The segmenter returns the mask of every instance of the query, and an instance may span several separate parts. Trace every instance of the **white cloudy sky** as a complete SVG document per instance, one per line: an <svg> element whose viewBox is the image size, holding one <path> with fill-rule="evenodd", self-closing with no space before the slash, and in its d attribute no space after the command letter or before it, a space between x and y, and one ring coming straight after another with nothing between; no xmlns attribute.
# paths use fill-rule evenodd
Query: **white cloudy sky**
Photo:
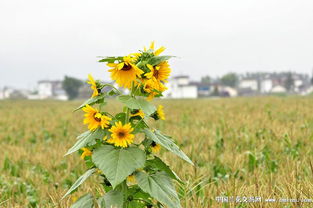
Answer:
<svg viewBox="0 0 313 208"><path fill-rule="evenodd" d="M103 0L0 0L0 87L6 85L29 88L35 86L36 81L40 79L61 79L65 74L83 79L91 72L96 78L109 80L106 66L97 62L97 55L123 55L141 48L152 40L156 41L157 46L163 45L167 47L166 54L172 54L180 57L171 61L174 74L187 74L198 80L202 75L218 76L229 71L237 72L256 71L276 71L289 70L310 73L313 66L313 0L181 0L131 0L126 1L118 0L107 1Z"/></svg>

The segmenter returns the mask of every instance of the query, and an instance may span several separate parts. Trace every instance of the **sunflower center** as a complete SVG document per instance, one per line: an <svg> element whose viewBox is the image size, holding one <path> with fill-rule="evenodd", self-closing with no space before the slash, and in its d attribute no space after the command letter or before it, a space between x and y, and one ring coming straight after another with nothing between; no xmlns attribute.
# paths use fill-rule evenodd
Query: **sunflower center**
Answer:
<svg viewBox="0 0 313 208"><path fill-rule="evenodd" d="M126 62L121 70L126 71L130 70L132 67L130 64L126 64Z"/></svg>
<svg viewBox="0 0 313 208"><path fill-rule="evenodd" d="M146 91L147 90L151 89L151 87L148 83L145 87Z"/></svg>
<svg viewBox="0 0 313 208"><path fill-rule="evenodd" d="M120 131L119 133L118 131L118 137L120 138L124 138L125 136L125 132Z"/></svg>
<svg viewBox="0 0 313 208"><path fill-rule="evenodd" d="M99 113L95 113L94 115L94 119L98 122L102 121L101 120L101 114Z"/></svg>
<svg viewBox="0 0 313 208"><path fill-rule="evenodd" d="M157 80L159 75L159 70L154 70L154 73L153 75Z"/></svg>

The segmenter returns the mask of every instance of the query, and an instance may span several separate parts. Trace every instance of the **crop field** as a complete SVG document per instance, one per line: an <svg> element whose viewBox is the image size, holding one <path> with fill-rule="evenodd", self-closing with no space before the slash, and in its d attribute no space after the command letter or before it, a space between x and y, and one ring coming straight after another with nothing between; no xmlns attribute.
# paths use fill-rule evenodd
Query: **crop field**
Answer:
<svg viewBox="0 0 313 208"><path fill-rule="evenodd" d="M194 167L165 150L161 150L160 155L176 172L186 183L176 185L183 208L230 207L313 207L313 202L305 201L313 198L313 144L313 98L291 97L265 97L263 98L207 99L191 100L157 100L153 103L164 105L167 120L158 122L158 128L172 136L182 149L195 162ZM74 108L80 105L80 101L0 101L0 207L69 207L75 198L86 192L91 192L96 195L103 194L103 190L97 181L97 176L91 177L74 193L74 197L69 197L61 201L62 196L78 177L87 170L78 153L64 157L65 152L76 142L76 136L87 129L82 123L83 116L82 112L72 112ZM113 113L120 111L121 105L117 102L111 99L107 106L108 111ZM221 196L233 198L235 202L227 203L219 202ZM275 199L277 202L266 202L265 199Z"/></svg>

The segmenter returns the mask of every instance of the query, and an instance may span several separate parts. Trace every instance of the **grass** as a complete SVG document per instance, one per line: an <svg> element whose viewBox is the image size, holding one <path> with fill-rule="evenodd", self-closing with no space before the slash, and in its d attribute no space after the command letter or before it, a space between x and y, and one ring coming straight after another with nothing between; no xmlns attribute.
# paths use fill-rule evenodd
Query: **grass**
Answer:
<svg viewBox="0 0 313 208"><path fill-rule="evenodd" d="M180 196L182 206L187 208L226 207L311 207L313 203L301 202L301 199L310 199L313 195L313 166L312 162L313 150L311 143L313 138L313 99L296 97L266 97L262 98L244 98L209 100L159 100L154 103L164 104L167 120L156 124L162 131L174 137L184 151L196 163L195 168L164 150L160 152L161 156L177 173L187 183L176 186ZM33 101L0 101L0 207L69 207L75 197L89 191L95 194L103 193L97 182L97 178L93 177L80 187L73 197L60 201L65 192L86 169L78 154L62 157L75 141L75 137L87 129L82 124L82 112L72 113L73 109L78 106L81 102ZM215 200L220 196L240 196L242 201L246 197L261 197L263 201L255 203L220 203ZM110 101L107 109L112 112L118 112L121 106L116 101ZM299 201L278 203L279 199L296 199ZM264 202L266 198L277 199L274 203Z"/></svg>

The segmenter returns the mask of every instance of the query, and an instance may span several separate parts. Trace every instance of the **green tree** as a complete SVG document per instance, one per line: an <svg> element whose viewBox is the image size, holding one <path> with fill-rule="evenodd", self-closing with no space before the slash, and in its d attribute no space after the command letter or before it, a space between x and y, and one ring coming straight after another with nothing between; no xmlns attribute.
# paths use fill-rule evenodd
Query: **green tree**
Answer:
<svg viewBox="0 0 313 208"><path fill-rule="evenodd" d="M212 80L210 76L206 75L208 76L205 76L201 78L201 82L205 84L211 84Z"/></svg>
<svg viewBox="0 0 313 208"><path fill-rule="evenodd" d="M236 73L228 73L223 76L222 77L220 80L222 84L228 86L232 87L236 87L238 82L238 77Z"/></svg>
<svg viewBox="0 0 313 208"><path fill-rule="evenodd" d="M212 96L219 96L219 92L218 85L215 84L214 87L214 89L212 93Z"/></svg>
<svg viewBox="0 0 313 208"><path fill-rule="evenodd" d="M72 77L66 76L65 77L62 84L63 89L65 90L70 100L77 98L79 93L79 88L83 85L83 81L80 80Z"/></svg>
<svg viewBox="0 0 313 208"><path fill-rule="evenodd" d="M292 73L290 72L287 74L287 78L285 82L285 88L288 90L286 91L291 91L294 84L294 80L292 76Z"/></svg>

